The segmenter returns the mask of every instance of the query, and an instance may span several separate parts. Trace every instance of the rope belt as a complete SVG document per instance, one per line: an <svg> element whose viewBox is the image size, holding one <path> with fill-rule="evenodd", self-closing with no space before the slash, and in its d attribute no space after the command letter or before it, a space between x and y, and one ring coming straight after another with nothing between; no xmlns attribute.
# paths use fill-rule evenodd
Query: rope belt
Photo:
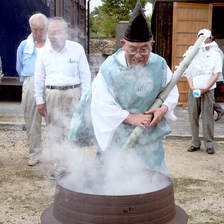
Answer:
<svg viewBox="0 0 224 224"><path fill-rule="evenodd" d="M46 88L51 89L63 90L72 89L76 88L80 86L80 84L75 84L77 85L67 86L48 86L50 85L46 86Z"/></svg>

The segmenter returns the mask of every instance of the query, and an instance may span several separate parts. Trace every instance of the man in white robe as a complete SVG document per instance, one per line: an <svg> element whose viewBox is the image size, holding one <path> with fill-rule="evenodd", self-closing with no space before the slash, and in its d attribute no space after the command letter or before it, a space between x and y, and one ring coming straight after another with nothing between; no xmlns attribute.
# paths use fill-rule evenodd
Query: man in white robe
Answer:
<svg viewBox="0 0 224 224"><path fill-rule="evenodd" d="M167 173L163 148L162 143L162 137L171 132L168 124L165 118L175 120L176 118L173 113L173 111L177 103L179 94L176 85L172 90L160 108L148 109L154 101L159 93L163 90L172 77L172 73L163 58L151 52L154 42L150 27L141 6L140 1L138 1L131 17L123 38L121 41L123 48L119 50L114 54L107 58L105 62L101 65L99 72L86 95L80 102L77 107L70 125L69 139L77 142L82 146L89 145L97 143L99 147L98 154L102 154L102 151L113 151L113 154L120 149L136 126L139 126L145 130L131 150L142 158L142 162L151 169ZM153 120L148 116L148 114L153 114Z"/></svg>

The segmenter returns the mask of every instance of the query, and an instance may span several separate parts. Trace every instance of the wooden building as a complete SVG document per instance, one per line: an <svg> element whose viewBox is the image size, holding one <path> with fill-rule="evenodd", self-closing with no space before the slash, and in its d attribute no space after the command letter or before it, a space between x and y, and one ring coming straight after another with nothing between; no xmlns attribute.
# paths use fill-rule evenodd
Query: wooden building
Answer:
<svg viewBox="0 0 224 224"><path fill-rule="evenodd" d="M154 51L166 59L168 64L174 73L175 67L183 60L182 56L190 46L194 44L197 39L197 34L199 30L205 28L211 30L214 37L220 48L224 51L224 0L208 1L204 0L192 1L188 1L150 0L147 1L153 4L152 27L154 38L156 42L154 46ZM179 100L183 105L187 105L188 92L189 88L186 77L182 77L177 84L180 95Z"/></svg>
<svg viewBox="0 0 224 224"><path fill-rule="evenodd" d="M28 21L31 15L35 13L40 12L44 14L48 17L52 17L56 16L63 17L68 22L69 26L70 34L68 39L76 41L80 43L86 50L86 0L0 0L0 7L0 58L2 62L2 71L4 75L2 78L0 73L0 100L11 99L21 99L22 83L19 82L19 77L16 71L16 52L18 47L22 40L26 39L30 32L29 22Z"/></svg>

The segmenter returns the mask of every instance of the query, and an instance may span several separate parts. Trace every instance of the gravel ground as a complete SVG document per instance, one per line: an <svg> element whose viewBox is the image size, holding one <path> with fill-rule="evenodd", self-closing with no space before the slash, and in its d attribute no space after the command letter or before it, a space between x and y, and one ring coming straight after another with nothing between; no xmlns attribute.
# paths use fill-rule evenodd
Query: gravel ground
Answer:
<svg viewBox="0 0 224 224"><path fill-rule="evenodd" d="M53 203L55 191L55 181L50 180L48 177L54 169L53 165L49 161L49 156L46 133L46 129L43 125L43 146L44 150L43 159L41 163L34 167L29 167L27 163L29 159L26 133L23 129L23 125L0 125L0 145L1 149L0 166L0 190L1 194L0 199L0 224L39 224L41 215L44 210ZM212 155L208 155L203 147L199 151L192 153L185 151L190 145L190 139L181 137L177 138L168 137L164 142L164 147L169 176L171 177L174 187L174 194L176 204L183 208L188 215L189 219L188 224L209 224L207 223L219 224L224 223L224 165L223 161L224 155L224 142L220 140L215 142L216 154ZM17 122L23 120L22 115L16 115ZM0 114L0 120L4 116L4 121L8 120L5 115Z"/></svg>

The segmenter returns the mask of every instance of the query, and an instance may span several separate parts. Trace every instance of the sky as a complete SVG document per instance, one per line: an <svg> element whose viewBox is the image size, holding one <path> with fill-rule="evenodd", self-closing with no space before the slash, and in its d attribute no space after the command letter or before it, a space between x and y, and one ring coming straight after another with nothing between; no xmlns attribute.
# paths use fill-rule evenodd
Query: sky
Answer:
<svg viewBox="0 0 224 224"><path fill-rule="evenodd" d="M97 6L101 5L101 0L90 0L90 10L91 12L94 8L95 7L99 7ZM152 13L152 4L151 3L147 3L146 6L146 13L147 15L151 13Z"/></svg>

